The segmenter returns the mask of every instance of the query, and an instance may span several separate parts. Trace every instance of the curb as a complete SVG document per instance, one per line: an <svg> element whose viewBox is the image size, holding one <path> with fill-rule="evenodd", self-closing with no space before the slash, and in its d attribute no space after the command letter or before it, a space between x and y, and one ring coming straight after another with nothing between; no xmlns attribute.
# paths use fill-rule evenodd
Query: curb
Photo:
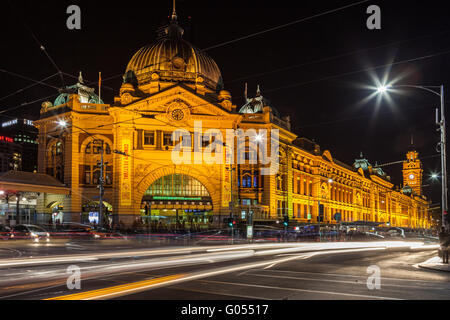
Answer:
<svg viewBox="0 0 450 320"><path fill-rule="evenodd" d="M449 269L445 269L439 268L437 266L429 265L423 265L419 264L418 266L421 268L430 270L446 272L450 272L450 267L447 268Z"/></svg>

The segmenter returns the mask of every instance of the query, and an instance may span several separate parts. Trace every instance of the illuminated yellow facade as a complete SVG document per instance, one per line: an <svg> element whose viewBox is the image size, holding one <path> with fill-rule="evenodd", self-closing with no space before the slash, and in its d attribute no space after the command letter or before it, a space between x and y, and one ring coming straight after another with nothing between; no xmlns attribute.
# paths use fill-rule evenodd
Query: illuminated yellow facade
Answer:
<svg viewBox="0 0 450 320"><path fill-rule="evenodd" d="M387 176L379 169L374 168L364 159L358 159L352 167L332 158L330 151L321 151L317 144L299 137L292 132L289 117L281 117L257 89L255 98L247 98L246 104L240 108L233 104L231 94L224 90L219 68L209 56L182 39L183 30L178 26L175 15L166 30L166 34L153 44L144 47L135 54L128 64L122 85L112 104L104 104L94 92L84 84L81 77L76 85L67 88L54 103L42 103L41 118L35 123L39 129L39 171L56 177L70 187L72 193L61 200L66 220L82 221L87 212L94 210L98 202L99 166L101 148L103 144L105 190L104 201L114 221L130 224L144 216L156 219L169 219L174 217L191 222L193 217L205 224L219 225L230 213L245 220L251 210L254 221L277 221L287 214L292 222L317 223L318 203L324 204L324 222L331 224L336 223L335 214L340 213L343 221L374 221L402 227L429 228L428 201L420 194L421 175L416 167L406 166L403 173L417 172L412 190L396 189ZM225 138L227 129L279 131L279 171L270 175L261 175L259 164L226 164L210 163L205 153L215 134L205 134L210 130L219 130ZM171 133L180 128L186 130L196 142L199 124L201 133L209 139L185 145L192 150L190 164L177 164L172 160L175 142L171 141ZM50 212L50 208L44 198L40 210ZM57 124L61 119L70 124L64 129ZM412 163L417 163L417 153Z"/></svg>

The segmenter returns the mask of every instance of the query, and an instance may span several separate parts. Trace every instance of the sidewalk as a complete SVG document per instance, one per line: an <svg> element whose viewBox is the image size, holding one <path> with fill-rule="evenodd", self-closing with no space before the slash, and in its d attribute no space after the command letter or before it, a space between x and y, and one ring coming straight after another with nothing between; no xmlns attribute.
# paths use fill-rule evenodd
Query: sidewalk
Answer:
<svg viewBox="0 0 450 320"><path fill-rule="evenodd" d="M445 271L450 272L450 264L443 264L442 262L442 258L441 258L437 256L432 258L422 263L418 264L418 266L422 268L440 271Z"/></svg>

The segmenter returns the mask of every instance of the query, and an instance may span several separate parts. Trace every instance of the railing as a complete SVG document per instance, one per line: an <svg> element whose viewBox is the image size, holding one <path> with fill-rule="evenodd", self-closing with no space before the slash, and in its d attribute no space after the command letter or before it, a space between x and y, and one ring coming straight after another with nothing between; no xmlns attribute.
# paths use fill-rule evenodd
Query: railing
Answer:
<svg viewBox="0 0 450 320"><path fill-rule="evenodd" d="M273 115L272 114L271 121L271 122L287 130L290 130L290 125L287 121L280 119Z"/></svg>
<svg viewBox="0 0 450 320"><path fill-rule="evenodd" d="M86 103L81 103L83 104L79 104L79 110L91 112L107 112L109 105L105 104ZM76 107L75 109L77 109Z"/></svg>
<svg viewBox="0 0 450 320"><path fill-rule="evenodd" d="M262 114L244 114L246 113L242 114L244 122L245 121L258 121L256 122L264 121L264 115Z"/></svg>

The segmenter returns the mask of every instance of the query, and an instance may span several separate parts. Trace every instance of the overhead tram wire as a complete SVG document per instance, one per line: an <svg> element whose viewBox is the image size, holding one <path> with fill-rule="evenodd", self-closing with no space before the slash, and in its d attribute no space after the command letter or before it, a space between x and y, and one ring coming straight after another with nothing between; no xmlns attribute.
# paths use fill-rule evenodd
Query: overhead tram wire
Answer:
<svg viewBox="0 0 450 320"><path fill-rule="evenodd" d="M387 64L371 67L354 71L333 75L321 78L303 82L297 83L292 84L276 88L264 90L266 92L271 92L275 91L294 87L301 86L313 83L334 79L345 76L352 75L373 70L385 68L402 64L410 62L413 62L432 58L438 56L444 55L450 53L450 50L446 50L441 52L404 60ZM35 80L29 79L31 81L40 82ZM20 107L22 105L15 107L14 108ZM1 68L0 71L4 71ZM60 89L55 87L53 88Z"/></svg>
<svg viewBox="0 0 450 320"><path fill-rule="evenodd" d="M54 89L58 90L61 89L57 87L46 83L41 81L30 78L26 76L21 75L17 73L0 68L0 72L6 73L23 79L33 82L37 84L40 84Z"/></svg>
<svg viewBox="0 0 450 320"><path fill-rule="evenodd" d="M78 79L78 77L65 72L62 73L72 78L77 79ZM102 85L102 88L104 88L114 91L116 90L108 86ZM86 84L93 84L97 82L86 81ZM85 81L84 77L83 76L83 81ZM103 78L102 81L103 83Z"/></svg>
<svg viewBox="0 0 450 320"><path fill-rule="evenodd" d="M117 74L113 76L108 77L104 79L102 79L102 82L108 81L116 78L123 77L124 75L122 72L121 74ZM166 60L156 63L147 65L143 68L146 68L152 66L160 65L160 64L169 62L172 60ZM95 81L89 81L85 79L87 85L90 85L98 83ZM78 79L78 77L65 72L63 73L68 76L73 78ZM116 90L112 88L107 86L102 86L103 87L114 91Z"/></svg>
<svg viewBox="0 0 450 320"><path fill-rule="evenodd" d="M59 94L54 94L46 97L37 99L33 101L27 102L25 102L21 104L4 110L0 110L0 114L2 114L9 111L17 109L21 107L35 103L39 101L40 101L54 97L60 94L58 93Z"/></svg>
<svg viewBox="0 0 450 320"><path fill-rule="evenodd" d="M274 27L261 31L257 32L244 36L228 41L215 45L203 49L200 51L205 51L217 48L233 43L243 40L247 39L269 32L283 28L292 25L303 22L332 13L344 10L345 9L356 6L363 3L366 3L370 0L365 0L357 2L351 4L334 9L328 10L324 12L300 19L284 24Z"/></svg>
<svg viewBox="0 0 450 320"><path fill-rule="evenodd" d="M19 15L13 6L10 0L8 2L11 8L15 11L22 23L29 32L39 47L40 50L44 52L48 59L57 71L60 77L62 84L63 87L65 87L65 83L63 75L63 73L52 58L48 53L45 48L28 25L22 15Z"/></svg>
<svg viewBox="0 0 450 320"><path fill-rule="evenodd" d="M59 73L56 73L43 79L38 82L35 83L22 88L15 91L5 96L0 98L0 101L8 98L14 95L22 92L30 88L39 84L41 84L41 82L45 81L53 77Z"/></svg>
<svg viewBox="0 0 450 320"><path fill-rule="evenodd" d="M243 80L259 76L262 76L296 68L310 65L337 59L367 51L388 47L395 45L418 40L424 38L440 36L449 32L450 30L446 30L439 33L434 33L423 35L409 39L403 40L398 41L380 45L375 47L362 49L357 50L333 56L327 57L321 59L315 60L305 63L289 66L281 68L271 71L254 74L234 79L230 81L226 81L225 83L232 83ZM121 73L102 79L102 83L103 82L118 78L123 76L123 73ZM147 67L161 64L166 62L170 62L170 60L164 61L149 65L144 67ZM95 81L85 81L89 84L95 84ZM73 78L76 78L76 76L66 73L65 74ZM201 51L209 49L207 48L201 49ZM215 46L222 45L219 44Z"/></svg>
<svg viewBox="0 0 450 320"><path fill-rule="evenodd" d="M271 92L279 90L291 88L319 82L334 79L341 77L375 70L394 66L406 63L418 61L432 58L438 56L449 54L450 50L444 51L415 58L408 59L400 61L368 68L358 70L329 76L313 80L296 83L270 89L265 89L264 92Z"/></svg>
<svg viewBox="0 0 450 320"><path fill-rule="evenodd" d="M400 161L396 161L382 164L373 166L375 167L375 168L388 166L402 163L406 160L398 160ZM439 157L442 155L438 154L434 154L436 155L432 155L421 157L420 156L420 160L422 160L432 158Z"/></svg>
<svg viewBox="0 0 450 320"><path fill-rule="evenodd" d="M230 81L225 81L225 84L228 84L252 78L257 77L264 76L280 72L302 67L308 66L341 58L369 51L392 46L408 42L415 41L419 39L431 37L441 36L446 33L450 32L450 30L446 30L437 34L433 33L429 34L404 40L402 40L385 44L370 48L360 49L353 51L323 58L304 63L288 66L280 68L270 71L262 72L249 75L234 79Z"/></svg>
<svg viewBox="0 0 450 320"><path fill-rule="evenodd" d="M366 118L374 116L372 115L374 114L369 114L367 115L363 115L359 116L340 119L335 120L325 121L315 123L311 123L298 126L301 128L316 127L314 126L328 125L343 122ZM414 106L412 107L408 107L408 110L418 109L425 108L429 108L429 106ZM383 112L379 112L378 115L392 114L392 111L385 111Z"/></svg>

